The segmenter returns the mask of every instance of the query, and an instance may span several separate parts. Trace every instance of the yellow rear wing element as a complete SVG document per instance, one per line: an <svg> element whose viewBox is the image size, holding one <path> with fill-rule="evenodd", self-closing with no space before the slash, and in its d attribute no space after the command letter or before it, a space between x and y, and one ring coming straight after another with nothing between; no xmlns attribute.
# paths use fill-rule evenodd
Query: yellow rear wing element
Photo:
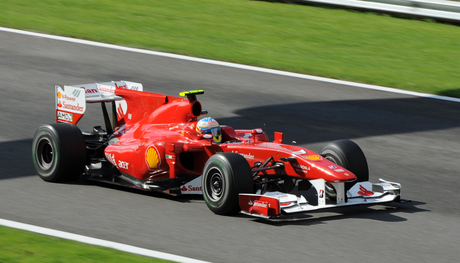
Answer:
<svg viewBox="0 0 460 263"><path fill-rule="evenodd" d="M186 95L190 102L191 101L196 101L196 95L199 95L204 94L204 90L192 90L190 91L184 91L179 93L179 95L183 97Z"/></svg>

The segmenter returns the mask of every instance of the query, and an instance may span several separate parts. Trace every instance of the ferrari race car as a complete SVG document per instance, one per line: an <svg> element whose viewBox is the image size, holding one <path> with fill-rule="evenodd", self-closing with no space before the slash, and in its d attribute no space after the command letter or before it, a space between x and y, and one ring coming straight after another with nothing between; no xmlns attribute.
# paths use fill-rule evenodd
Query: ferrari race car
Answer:
<svg viewBox="0 0 460 263"><path fill-rule="evenodd" d="M382 203L400 201L401 184L380 179L378 183L370 183L366 158L358 145L348 140L335 141L324 146L319 153L292 144L283 144L283 134L276 131L272 142L261 128L247 129L237 129L219 124L211 117L200 117L208 113L196 98L205 91L197 90L180 93L180 97L144 92L142 84L126 81L111 82L55 87L56 123L43 125L35 132L32 148L33 162L39 176L46 182L61 182L74 179L78 177L150 191L157 191L171 195L202 194L206 204L213 213L224 215L231 215L239 212L257 217L272 218L285 214L352 205ZM84 114L88 103L101 103L105 127L95 126L92 131L81 132L76 125ZM111 106L110 116L106 104ZM313 190L313 195L303 194Z"/></svg>

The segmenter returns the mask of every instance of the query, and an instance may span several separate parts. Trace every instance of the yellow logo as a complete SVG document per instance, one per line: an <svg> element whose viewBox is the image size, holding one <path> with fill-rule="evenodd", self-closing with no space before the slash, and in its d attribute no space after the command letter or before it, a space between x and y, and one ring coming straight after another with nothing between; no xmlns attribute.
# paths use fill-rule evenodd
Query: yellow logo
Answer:
<svg viewBox="0 0 460 263"><path fill-rule="evenodd" d="M61 93L59 91L57 95L59 99L60 97L61 99Z"/></svg>
<svg viewBox="0 0 460 263"><path fill-rule="evenodd" d="M146 160L149 167L149 169L154 169L158 168L161 162L159 157L158 150L153 146L151 146L147 149L146 154Z"/></svg>
<svg viewBox="0 0 460 263"><path fill-rule="evenodd" d="M304 158L314 161L322 160L321 159L322 157L318 155L307 155L309 156L304 156Z"/></svg>

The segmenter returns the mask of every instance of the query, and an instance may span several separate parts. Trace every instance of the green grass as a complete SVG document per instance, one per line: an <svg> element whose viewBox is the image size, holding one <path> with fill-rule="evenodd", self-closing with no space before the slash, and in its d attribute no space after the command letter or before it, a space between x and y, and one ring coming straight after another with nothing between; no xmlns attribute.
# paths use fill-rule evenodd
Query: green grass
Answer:
<svg viewBox="0 0 460 263"><path fill-rule="evenodd" d="M95 263L99 262L104 263L124 263L128 262L133 263L153 262L160 263L172 262L163 260L131 254L108 248L88 245L73 241L51 237L20 230L0 226L0 262L5 263L59 263L88 262Z"/></svg>
<svg viewBox="0 0 460 263"><path fill-rule="evenodd" d="M0 5L0 25L4 26L123 45L259 66L334 78L393 87L430 93L460 97L460 75L458 63L460 59L460 28L452 25L396 18L375 14L324 8L245 0L78 0L1 0Z"/></svg>

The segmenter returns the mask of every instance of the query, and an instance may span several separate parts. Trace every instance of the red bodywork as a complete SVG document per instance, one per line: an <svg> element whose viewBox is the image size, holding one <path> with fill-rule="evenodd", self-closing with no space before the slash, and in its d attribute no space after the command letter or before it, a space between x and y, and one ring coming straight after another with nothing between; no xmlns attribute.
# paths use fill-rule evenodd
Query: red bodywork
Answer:
<svg viewBox="0 0 460 263"><path fill-rule="evenodd" d="M261 129L243 130L236 130L228 126L222 126L222 143L214 144L211 139L199 136L195 130L198 118L203 112L200 102L196 100L195 95L184 98L117 88L115 94L123 98L127 103L127 110L123 116L118 116L114 134L120 141L109 145L105 149L105 157L124 174L146 181L152 182L163 179L174 179L180 175L193 175L197 177L201 175L205 164L209 157L218 152L232 152L240 154L248 161L251 167L258 162L263 162L272 157L274 161L284 163L282 170L272 169L262 171L262 173L269 174L281 173L296 178L310 180L322 178L327 182L347 182L356 180L356 176L349 171L327 160L318 154L301 147L282 144L282 133L275 132L275 141L270 143L267 136Z"/></svg>

